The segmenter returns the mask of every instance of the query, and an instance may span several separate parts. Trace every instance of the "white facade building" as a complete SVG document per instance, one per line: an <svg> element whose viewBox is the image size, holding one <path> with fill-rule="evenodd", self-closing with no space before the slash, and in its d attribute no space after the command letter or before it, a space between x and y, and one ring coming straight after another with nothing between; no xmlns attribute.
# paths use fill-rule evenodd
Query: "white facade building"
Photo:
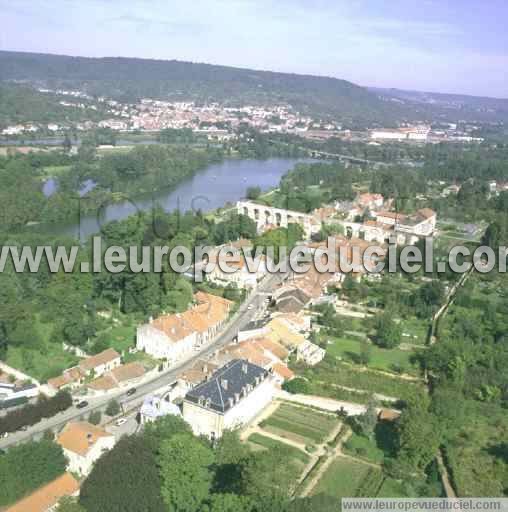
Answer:
<svg viewBox="0 0 508 512"><path fill-rule="evenodd" d="M272 401L275 389L275 379L268 371L243 359L235 359L221 368L207 381L195 387L187 394L183 403L183 417L191 426L195 435L204 435L211 439L220 438L225 430L231 430L244 425L250 421Z"/></svg>
<svg viewBox="0 0 508 512"><path fill-rule="evenodd" d="M69 422L64 428L57 438L57 443L61 445L64 453L68 460L68 471L84 476L89 474L95 461L105 452L113 448L115 443L115 436L98 427L87 422Z"/></svg>

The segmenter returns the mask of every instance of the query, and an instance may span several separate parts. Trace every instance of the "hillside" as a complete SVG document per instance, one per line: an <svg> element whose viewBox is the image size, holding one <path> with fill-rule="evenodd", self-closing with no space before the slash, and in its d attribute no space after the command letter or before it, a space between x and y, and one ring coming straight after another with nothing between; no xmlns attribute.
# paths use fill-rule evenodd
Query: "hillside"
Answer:
<svg viewBox="0 0 508 512"><path fill-rule="evenodd" d="M89 58L0 51L0 80L12 80L43 84L53 87L64 86L81 88L94 95L104 95L125 101L133 101L142 97L204 101L215 100L232 104L244 103L289 103L301 111L325 117L329 116L338 117L347 125L371 123L390 124L404 116L404 111L398 106L383 101L366 89L344 80L333 78L262 71L188 62L124 58Z"/></svg>
<svg viewBox="0 0 508 512"><path fill-rule="evenodd" d="M431 117L435 120L440 119L454 121L458 120L492 122L508 122L508 99L494 98L454 94L414 91L397 89L369 88L369 90L385 101L397 102L401 107L412 108L416 112L421 112L423 117Z"/></svg>

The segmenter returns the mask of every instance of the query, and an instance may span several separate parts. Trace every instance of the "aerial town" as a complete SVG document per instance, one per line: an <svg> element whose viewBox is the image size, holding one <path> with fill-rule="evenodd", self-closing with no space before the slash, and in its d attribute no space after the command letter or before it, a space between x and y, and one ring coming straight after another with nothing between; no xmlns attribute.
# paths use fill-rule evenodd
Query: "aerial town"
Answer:
<svg viewBox="0 0 508 512"><path fill-rule="evenodd" d="M396 512L502 511L508 506L508 333L506 279L508 248L508 99L506 95L506 6L395 2L229 2L138 2L0 2L3 22L0 43L0 512L333 512L344 510Z"/></svg>

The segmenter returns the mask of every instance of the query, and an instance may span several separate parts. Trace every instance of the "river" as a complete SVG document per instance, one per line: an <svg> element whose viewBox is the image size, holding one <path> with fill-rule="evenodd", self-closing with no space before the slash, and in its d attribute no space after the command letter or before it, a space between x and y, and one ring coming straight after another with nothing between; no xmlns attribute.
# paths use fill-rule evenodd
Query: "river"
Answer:
<svg viewBox="0 0 508 512"><path fill-rule="evenodd" d="M146 195L106 205L97 213L79 215L77 207L76 218L73 222L34 226L39 231L60 235L68 235L85 240L91 235L98 233L102 225L115 220L121 220L139 211L149 210L158 205L168 212L177 209L183 212L190 210L201 210L205 212L224 206L227 202L235 202L245 196L247 187L258 186L264 191L278 185L280 178L298 162L313 161L309 159L273 158L264 160L244 159L228 159L218 164L211 165L170 190L160 191L149 197ZM55 185L48 182L45 186L46 193L51 192Z"/></svg>

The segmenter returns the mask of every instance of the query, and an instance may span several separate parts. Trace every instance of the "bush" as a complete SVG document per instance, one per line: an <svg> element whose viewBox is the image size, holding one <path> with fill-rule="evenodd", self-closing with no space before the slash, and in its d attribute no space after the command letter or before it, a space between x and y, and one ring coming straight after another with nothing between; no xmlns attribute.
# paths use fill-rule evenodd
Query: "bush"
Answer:
<svg viewBox="0 0 508 512"><path fill-rule="evenodd" d="M121 410L121 408L117 400L112 399L108 404L107 407L105 411L107 415L111 417L115 416L119 414Z"/></svg>
<svg viewBox="0 0 508 512"><path fill-rule="evenodd" d="M72 397L67 391L59 391L54 397L50 398L43 396L39 398L36 404L29 404L21 408L11 412L0 418L0 434L7 432L13 432L25 426L31 426L37 423L42 419L51 417L69 408L72 404Z"/></svg>
<svg viewBox="0 0 508 512"><path fill-rule="evenodd" d="M101 421L102 415L100 411L98 409L97 411L93 411L90 413L88 421L92 424L95 425L99 425Z"/></svg>
<svg viewBox="0 0 508 512"><path fill-rule="evenodd" d="M282 389L292 394L308 394L310 391L310 387L308 381L302 378L296 378L292 380L284 382L282 386Z"/></svg>

